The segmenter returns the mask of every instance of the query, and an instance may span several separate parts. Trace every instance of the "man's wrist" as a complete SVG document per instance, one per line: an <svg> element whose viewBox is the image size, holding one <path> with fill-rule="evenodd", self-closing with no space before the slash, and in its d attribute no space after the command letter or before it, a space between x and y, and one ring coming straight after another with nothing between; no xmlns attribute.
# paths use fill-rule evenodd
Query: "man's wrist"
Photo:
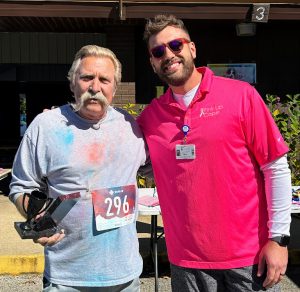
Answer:
<svg viewBox="0 0 300 292"><path fill-rule="evenodd" d="M275 242L279 244L279 245L283 247L287 247L290 241L290 236L284 235L279 235L281 236L277 236L270 238L270 240Z"/></svg>

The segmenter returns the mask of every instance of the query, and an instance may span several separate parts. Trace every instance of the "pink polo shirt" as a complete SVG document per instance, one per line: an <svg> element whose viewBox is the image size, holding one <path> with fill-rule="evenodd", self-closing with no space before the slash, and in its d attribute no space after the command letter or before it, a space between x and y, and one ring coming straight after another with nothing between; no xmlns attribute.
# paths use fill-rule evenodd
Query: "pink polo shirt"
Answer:
<svg viewBox="0 0 300 292"><path fill-rule="evenodd" d="M245 82L214 76L210 69L202 67L197 70L203 74L202 82L190 106L185 111L174 99L170 89L158 99L154 99L138 118L149 147L163 217L167 247L170 262L181 267L209 269L227 269L252 265L258 262L258 253L267 240L268 234L267 222L268 218L263 176L259 167L276 159L285 154L288 149L264 102L254 88ZM196 158L192 160L176 160L175 150L176 144L181 144L184 136L181 129L184 124L191 128L187 136L187 144L195 144Z"/></svg>

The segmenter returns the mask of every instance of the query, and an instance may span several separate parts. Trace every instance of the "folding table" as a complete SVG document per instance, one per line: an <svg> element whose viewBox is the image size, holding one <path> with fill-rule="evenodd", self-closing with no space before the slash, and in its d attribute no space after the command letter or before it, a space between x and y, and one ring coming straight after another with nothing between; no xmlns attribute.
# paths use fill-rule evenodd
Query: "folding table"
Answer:
<svg viewBox="0 0 300 292"><path fill-rule="evenodd" d="M0 168L0 180L1 180L5 178L11 173L11 169L8 169Z"/></svg>
<svg viewBox="0 0 300 292"><path fill-rule="evenodd" d="M146 216L151 216L151 227L150 248L152 257L154 265L155 279L155 292L159 291L158 290L158 267L157 252L157 248L158 240L162 237L164 233L163 228L157 226L157 216L161 214L160 205L152 207L139 204L138 208L139 214L139 215ZM150 196L157 197L157 193L155 188L140 188L139 191L139 197L146 196L144 195Z"/></svg>

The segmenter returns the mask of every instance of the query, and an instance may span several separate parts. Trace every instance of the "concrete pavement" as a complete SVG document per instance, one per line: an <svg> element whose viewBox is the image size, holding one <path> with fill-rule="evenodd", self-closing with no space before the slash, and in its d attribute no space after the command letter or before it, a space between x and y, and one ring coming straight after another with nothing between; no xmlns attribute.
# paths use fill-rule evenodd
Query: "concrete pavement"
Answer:
<svg viewBox="0 0 300 292"><path fill-rule="evenodd" d="M0 194L0 224L1 228L0 261L0 274L14 274L12 275L23 273L41 273L43 270L44 261L43 254L43 247L32 242L32 240L22 240L14 228L14 221L24 221L24 219L18 212L13 204L9 200L7 196Z"/></svg>

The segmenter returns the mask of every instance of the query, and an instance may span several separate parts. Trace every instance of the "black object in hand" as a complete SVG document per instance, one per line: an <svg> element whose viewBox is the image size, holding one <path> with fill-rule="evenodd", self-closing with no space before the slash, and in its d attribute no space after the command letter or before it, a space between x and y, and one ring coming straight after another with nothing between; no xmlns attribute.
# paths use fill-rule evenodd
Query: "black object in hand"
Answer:
<svg viewBox="0 0 300 292"><path fill-rule="evenodd" d="M33 190L30 194L25 193L23 197L23 209L26 214L27 218L26 222L15 222L15 228L19 234L22 239L34 239L45 236L52 236L56 231L56 227L54 230L55 224L51 224L48 223L47 226L42 227L40 223L39 224L40 219L44 217L44 216L36 220L35 217L45 211L50 205L52 201L46 194L37 190ZM25 202L27 196L28 200L27 208L25 208ZM49 233L48 227L51 226L52 231Z"/></svg>
<svg viewBox="0 0 300 292"><path fill-rule="evenodd" d="M76 203L78 198L80 197L80 193L74 193L57 197L54 201L45 194L39 191L34 191L30 194L25 194L23 198L23 207L24 211L27 215L27 219L26 222L15 222L14 225L19 234L22 239L36 239L42 237L49 237L58 232L58 227L57 225L71 209ZM28 201L27 210L25 207L25 198L28 197ZM37 219L34 218L44 212L46 213Z"/></svg>

